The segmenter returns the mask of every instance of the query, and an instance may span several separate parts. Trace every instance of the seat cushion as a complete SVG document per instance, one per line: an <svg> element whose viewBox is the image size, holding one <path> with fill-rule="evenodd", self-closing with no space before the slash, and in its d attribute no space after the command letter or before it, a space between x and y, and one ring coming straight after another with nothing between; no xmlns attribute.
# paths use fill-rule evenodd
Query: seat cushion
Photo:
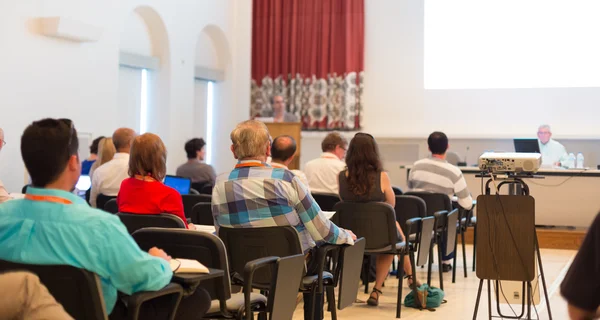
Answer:
<svg viewBox="0 0 600 320"><path fill-rule="evenodd" d="M226 301L228 311L238 313L236 312L243 307L244 303L244 296L243 292L239 293L235 293L231 295L231 298ZM261 294L252 292L250 297L251 305L259 304L266 305L267 301L267 297ZM221 314L219 300L212 300L211 305L209 309L207 314Z"/></svg>
<svg viewBox="0 0 600 320"><path fill-rule="evenodd" d="M302 282L303 289L309 289L312 285L317 283L318 279L318 275L308 275L303 277ZM329 285L333 283L333 276L330 272L324 271L323 274L323 284L325 285Z"/></svg>
<svg viewBox="0 0 600 320"><path fill-rule="evenodd" d="M371 249L365 250L365 253L376 253L389 252L398 251L406 247L406 243L404 242L398 242L393 249L391 245L381 248L375 249Z"/></svg>

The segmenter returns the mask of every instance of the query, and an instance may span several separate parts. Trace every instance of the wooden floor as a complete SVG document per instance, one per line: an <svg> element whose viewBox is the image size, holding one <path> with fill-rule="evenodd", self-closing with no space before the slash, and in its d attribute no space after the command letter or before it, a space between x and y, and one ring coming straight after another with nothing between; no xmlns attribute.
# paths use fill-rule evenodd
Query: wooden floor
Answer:
<svg viewBox="0 0 600 320"><path fill-rule="evenodd" d="M440 307L434 312L402 307L402 319L472 319L479 281L472 269L468 267L468 278L463 278L462 273L462 258L457 261L458 266L456 283L451 283L451 273L444 273L445 294L448 302ZM576 250L540 249L550 298L551 311L554 319L564 320L568 319L566 303L559 293L559 286L575 255ZM379 307L371 307L363 303L357 303L352 306L338 312L338 319L354 319L358 320L381 319L395 319L395 314L397 287L397 280L391 277L386 281ZM548 308L544 302L536 307L539 317L532 311L534 319L548 319ZM487 319L487 297L483 294L477 319ZM297 308L293 319L303 319L303 313L302 302ZM417 273L420 281L426 281L426 269L417 268ZM467 265L471 268L472 246L468 245L466 250L468 259ZM514 315L507 305L502 305L502 311L507 315ZM361 291L358 295L358 299L365 301L369 296ZM432 285L439 286L437 277L433 276ZM492 293L492 309L496 310L494 296ZM405 281L403 291L404 295L409 292ZM520 306L513 306L516 312L520 312ZM332 319L327 311L324 319ZM437 275L437 269L434 265L434 275Z"/></svg>
<svg viewBox="0 0 600 320"><path fill-rule="evenodd" d="M587 230L583 229L577 229L545 228L540 228L536 228L540 248L561 249L578 250L586 234ZM473 228L469 228L465 234L465 242L472 244L473 242Z"/></svg>

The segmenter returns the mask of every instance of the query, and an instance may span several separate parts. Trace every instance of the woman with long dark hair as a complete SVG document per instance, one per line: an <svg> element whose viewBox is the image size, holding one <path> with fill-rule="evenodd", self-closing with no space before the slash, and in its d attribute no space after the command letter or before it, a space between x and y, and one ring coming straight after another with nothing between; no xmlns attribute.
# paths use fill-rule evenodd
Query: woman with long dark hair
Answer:
<svg viewBox="0 0 600 320"><path fill-rule="evenodd" d="M372 135L364 133L357 133L351 141L346 156L347 169L339 173L339 193L340 197L343 201L364 202L385 202L395 207L395 195L388 175L384 170L380 159L378 147L376 142ZM376 257L376 281L372 292L367 302L370 305L377 306L383 283L388 274L394 255L381 254ZM413 272L408 255L404 260L404 269L408 279L409 286L413 286L414 282L413 277ZM396 222L397 229L401 237L404 239L404 235L398 223Z"/></svg>

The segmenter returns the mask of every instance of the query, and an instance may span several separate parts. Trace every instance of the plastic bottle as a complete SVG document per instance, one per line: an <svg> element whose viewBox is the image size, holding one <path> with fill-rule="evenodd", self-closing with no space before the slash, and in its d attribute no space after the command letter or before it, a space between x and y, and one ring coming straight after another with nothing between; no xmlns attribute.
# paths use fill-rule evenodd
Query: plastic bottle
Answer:
<svg viewBox="0 0 600 320"><path fill-rule="evenodd" d="M584 156L581 151L577 154L576 161L577 161L576 168L580 169L584 169L585 168L584 163Z"/></svg>
<svg viewBox="0 0 600 320"><path fill-rule="evenodd" d="M567 168L571 169L575 168L576 156L575 157L574 153L569 153L568 158L568 163Z"/></svg>

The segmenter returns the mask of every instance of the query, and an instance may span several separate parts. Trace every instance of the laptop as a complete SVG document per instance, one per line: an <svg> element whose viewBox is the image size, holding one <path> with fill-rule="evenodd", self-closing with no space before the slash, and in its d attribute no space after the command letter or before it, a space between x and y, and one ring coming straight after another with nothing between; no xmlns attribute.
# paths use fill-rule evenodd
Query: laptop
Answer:
<svg viewBox="0 0 600 320"><path fill-rule="evenodd" d="M177 190L180 194L185 195L189 194L190 193L191 183L191 179L178 176L168 175L167 175L164 180L164 184Z"/></svg>
<svg viewBox="0 0 600 320"><path fill-rule="evenodd" d="M520 153L540 153L539 144L537 139L514 139L513 142L514 142L515 152Z"/></svg>

